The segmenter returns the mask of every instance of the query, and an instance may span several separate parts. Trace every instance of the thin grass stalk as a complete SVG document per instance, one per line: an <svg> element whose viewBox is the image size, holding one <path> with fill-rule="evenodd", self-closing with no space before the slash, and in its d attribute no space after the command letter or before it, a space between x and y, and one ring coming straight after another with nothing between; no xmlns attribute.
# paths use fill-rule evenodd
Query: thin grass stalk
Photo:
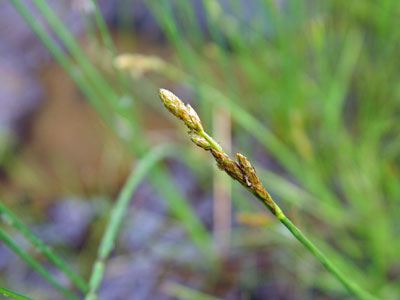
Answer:
<svg viewBox="0 0 400 300"><path fill-rule="evenodd" d="M170 155L173 153L173 148L169 145L162 145L155 148L143 157L127 179L112 209L109 221L100 243L96 260L93 267L89 282L89 290L84 300L93 300L97 299L97 291L102 279L105 267L105 262L109 256L114 245L117 234L127 210L127 208L134 192L143 178L157 162Z"/></svg>
<svg viewBox="0 0 400 300"><path fill-rule="evenodd" d="M202 84L192 76L185 76L190 86L194 88L198 95L204 95L203 99L211 105L215 100L232 110L232 117L238 120L239 124L257 138L262 145L271 152L288 171L298 178L309 189L324 198L323 205L331 208L323 210L332 218L335 218L334 213L339 211L339 207L336 195L331 192L326 186L324 182L309 169L304 167L293 152L282 142L266 127L237 105L238 101L233 101L222 94L213 86L206 84ZM192 62L199 60L195 52L189 47L184 47L185 44L180 34L169 4L163 1L154 7L155 3L147 0L146 3L151 9L160 25L164 30L166 35L176 50L179 56L183 61L185 65L189 66L192 73L196 74L196 68L201 69L198 63ZM229 66L224 55L219 55L218 58L223 70L229 73ZM211 20L207 19L211 32L218 41L219 34L210 23ZM202 0L206 9L215 0ZM234 80L230 80L230 84L235 88ZM286 25L279 23L281 27ZM284 35L278 34L278 38ZM233 76L226 76L227 79ZM286 43L282 43L283 47Z"/></svg>
<svg viewBox="0 0 400 300"><path fill-rule="evenodd" d="M76 40L61 21L60 21L58 17L46 2L41 0L31 0L34 4L57 35L85 73L89 80L95 87L103 97L104 100L122 117L129 123L132 128L135 128L135 123L129 111L125 110L121 104L118 96L107 81L104 78L95 68L81 48Z"/></svg>
<svg viewBox="0 0 400 300"><path fill-rule="evenodd" d="M116 57L117 51L113 42L110 32L107 27L106 23L102 15L96 0L91 0L91 2L93 9L94 18L105 48L108 50L111 61ZM128 94L128 85L123 73L117 68L112 64L114 72L117 76L119 85L126 94L126 97Z"/></svg>
<svg viewBox="0 0 400 300"><path fill-rule="evenodd" d="M233 119L237 121L243 128L251 134L267 149L276 157L278 161L306 187L324 199L325 200L318 204L324 206L324 217L328 217L334 220L337 216L337 212L340 211L339 204L335 195L327 189L325 183L312 172L302 166L294 153L273 133L265 126L238 105L232 101L219 91L213 87L208 85L199 83L199 87L205 95L204 100L210 103L217 102L230 110Z"/></svg>
<svg viewBox="0 0 400 300"><path fill-rule="evenodd" d="M39 250L56 266L65 273L72 282L84 293L87 289L87 285L81 276L75 273L72 269L68 267L67 263L65 262L37 237L33 233L7 208L0 202L0 212L3 216L7 218L7 223L14 227L18 230Z"/></svg>
<svg viewBox="0 0 400 300"><path fill-rule="evenodd" d="M100 101L101 97L87 80L74 61L60 49L60 48L47 33L37 20L25 7L20 0L10 0L11 3L24 19L30 27L57 61L73 80L78 87L102 117L106 123L112 126L111 120L109 117L108 108Z"/></svg>
<svg viewBox="0 0 400 300"><path fill-rule="evenodd" d="M188 300L221 300L221 299L204 293L185 286L174 282L168 282L164 284L163 283L162 289L165 293L177 299Z"/></svg>
<svg viewBox="0 0 400 300"><path fill-rule="evenodd" d="M324 208L320 211L324 213L323 217L337 220L338 212L340 211L337 197L328 189L323 181L311 171L303 166L294 153L273 133L263 124L246 111L239 106L237 101L233 101L217 89L209 84L196 81L196 78L178 69L172 65L167 64L163 72L168 78L185 83L197 90L199 94L203 95L203 103L207 103L210 106L216 103L229 110L233 119L239 123L243 128L251 134L267 149L275 156L280 163L306 187L313 192L326 200L319 204ZM170 33L176 40L176 29L173 24L167 27L171 27L175 30L170 29ZM159 21L161 25L164 21ZM185 63L188 60L184 59Z"/></svg>
<svg viewBox="0 0 400 300"><path fill-rule="evenodd" d="M196 246L199 248L208 261L213 261L213 256L208 246L210 243L210 235L180 191L174 185L169 183L170 179L167 168L161 164L152 170L151 183L154 188L162 193L165 197L172 212L181 222ZM100 94L96 87L91 84L78 68L72 67L75 65L72 61L59 47L50 37L43 28L21 3L20 0L11 0L11 2L17 10L24 18L29 25L68 73L85 95L92 105L99 110L109 126L115 131L110 113L100 100L104 95ZM141 131L140 127L131 123L135 131L136 135L135 141L140 141L128 145L130 150L142 155L148 151L149 147L146 141L146 137Z"/></svg>
<svg viewBox="0 0 400 300"><path fill-rule="evenodd" d="M110 53L113 58L116 54L116 50L109 31L100 10L96 0L90 0L93 7L93 12L95 21L98 28L104 44L106 48Z"/></svg>
<svg viewBox="0 0 400 300"><path fill-rule="evenodd" d="M237 181L258 199L265 207L269 209L274 216L293 234L295 238L309 250L311 254L347 288L347 290L357 297L362 300L377 300L377 298L369 293L353 282L342 273L329 258L324 255L284 214L279 206L273 200L262 184L255 170L246 157L239 153L236 154L237 158L237 162L233 161L224 151L222 147L217 143L204 130L200 119L194 109L189 105L185 106L183 102L171 92L164 89L159 89L160 97L165 107L174 115L183 121L189 129L189 135L193 143L211 153L216 161L219 168L224 171L232 178Z"/></svg>
<svg viewBox="0 0 400 300"><path fill-rule="evenodd" d="M33 300L33 299L10 290L2 287L0 287L0 294L1 294L6 297L10 297L17 300Z"/></svg>
<svg viewBox="0 0 400 300"><path fill-rule="evenodd" d="M47 271L37 260L31 257L28 253L23 250L16 244L12 241L4 231L0 229L0 239L14 252L22 259L27 263L61 293L67 298L73 300L78 300L79 298L70 291L64 287L54 278L52 274Z"/></svg>
<svg viewBox="0 0 400 300"><path fill-rule="evenodd" d="M333 211L331 202L336 204L335 197L323 184L319 185L320 181L316 182L308 176L304 176L304 173L312 174L302 167L293 152L285 146L283 142L278 139L266 126L262 124L254 117L215 88L205 83L200 82L196 84L198 88L205 97L203 102L212 105L216 102L223 107L231 111L233 119L239 123L243 128L253 135L271 152L272 152L287 170L294 175L300 176L299 180L314 193L325 199L330 199L329 204L324 201L320 201L318 205L318 212L314 212L322 219L330 219L332 224L338 225L343 217L335 204ZM190 85L193 79L188 80L191 76L178 69L172 65L166 64L165 68L160 72L169 78L175 81L185 82ZM303 175L299 174L299 168L303 171ZM309 199L314 199L314 196Z"/></svg>

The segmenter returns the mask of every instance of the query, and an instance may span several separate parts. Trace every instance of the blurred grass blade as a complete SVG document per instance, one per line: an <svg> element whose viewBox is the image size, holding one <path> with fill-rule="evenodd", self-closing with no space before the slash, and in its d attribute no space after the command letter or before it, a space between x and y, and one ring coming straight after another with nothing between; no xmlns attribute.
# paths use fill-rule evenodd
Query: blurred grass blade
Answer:
<svg viewBox="0 0 400 300"><path fill-rule="evenodd" d="M201 148L211 153L217 163L218 167L234 180L238 182L258 199L293 235L297 240L305 246L322 265L338 279L349 292L363 300L377 300L377 298L370 294L342 273L332 261L326 256L288 219L281 209L271 197L261 182L254 168L244 155L236 152L237 161L235 161L228 156L217 142L204 131L200 118L191 106L184 106L184 103L170 91L163 89L159 89L160 98L166 108L174 115L181 120L192 130L188 134L198 136L197 140L192 138L192 142Z"/></svg>
<svg viewBox="0 0 400 300"><path fill-rule="evenodd" d="M96 69L90 61L73 36L59 19L58 17L46 2L41 0L31 0L57 35L82 69L91 84L92 84L102 97L119 116L130 125L131 129L136 127L136 123L132 118L132 113L128 110L124 109L119 97L112 87L100 73Z"/></svg>
<svg viewBox="0 0 400 300"><path fill-rule="evenodd" d="M116 54L116 50L109 31L100 10L96 0L90 0L93 7L94 18L105 46L110 53L113 58Z"/></svg>
<svg viewBox="0 0 400 300"><path fill-rule="evenodd" d="M177 283L172 282L168 282L164 284L162 288L165 293L177 299L188 300L221 300L221 299L201 292L191 288L182 285Z"/></svg>
<svg viewBox="0 0 400 300"><path fill-rule="evenodd" d="M16 244L12 241L4 231L0 229L0 239L14 252L22 259L27 263L38 273L44 278L60 292L67 298L73 300L78 300L79 298L74 295L74 294L64 287L54 278L52 274L47 271L37 260L31 257L28 253L23 250Z"/></svg>
<svg viewBox="0 0 400 300"><path fill-rule="evenodd" d="M189 236L206 257L211 258L211 255L208 246L210 239L209 233L196 215L188 202L174 184L170 184L171 180L166 168L161 165L152 170L151 182L154 188L162 193L165 198L172 213L181 221ZM11 2L17 10L23 17L32 29L38 36L61 65L68 73L85 95L92 105L96 108L107 123L115 132L115 128L113 122L113 117L108 106L104 104L101 100L104 96L87 78L81 71L79 61L77 66L59 47L51 38L39 23L19 0L11 0ZM146 136L141 132L141 128L137 126L134 122L128 123L136 134L136 138L132 140L132 144L128 145L130 150L142 155L146 153L148 149L146 141Z"/></svg>
<svg viewBox="0 0 400 300"><path fill-rule="evenodd" d="M359 32L349 32L345 38L342 52L338 62L337 69L333 77L328 79L329 91L322 91L323 93L322 97L326 97L325 103L325 109L326 123L331 131L334 132L338 130L338 128L341 123L342 111L348 90L357 61L362 49L362 38Z"/></svg>
<svg viewBox="0 0 400 300"><path fill-rule="evenodd" d="M44 29L37 20L25 7L19 0L11 0L12 4L15 8L25 20L31 28L40 39L45 46L73 80L78 87L84 94L93 106L108 124L112 126L110 117L107 106L106 106L100 101L101 97L87 80L86 78L73 60L69 56L65 54Z"/></svg>
<svg viewBox="0 0 400 300"><path fill-rule="evenodd" d="M77 274L69 268L67 264L46 245L27 228L15 215L0 202L0 212L7 219L7 223L14 227L18 230L42 253L56 266L63 271L76 286L83 292L85 292L87 288L87 285L83 279Z"/></svg>
<svg viewBox="0 0 400 300"><path fill-rule="evenodd" d="M126 181L117 199L111 212L109 221L103 236L98 251L97 258L93 266L93 267L89 282L89 290L84 300L92 300L96 299L96 293L102 279L105 267L105 262L109 255L114 245L118 230L122 222L128 206L133 194L141 181L144 177L155 164L166 157L173 154L174 148L170 145L160 145L149 152L142 158Z"/></svg>
<svg viewBox="0 0 400 300"><path fill-rule="evenodd" d="M20 294L17 293L5 288L1 287L0 288L0 294L1 294L5 297L11 297L12 299L21 300L34 300L31 298L29 298Z"/></svg>

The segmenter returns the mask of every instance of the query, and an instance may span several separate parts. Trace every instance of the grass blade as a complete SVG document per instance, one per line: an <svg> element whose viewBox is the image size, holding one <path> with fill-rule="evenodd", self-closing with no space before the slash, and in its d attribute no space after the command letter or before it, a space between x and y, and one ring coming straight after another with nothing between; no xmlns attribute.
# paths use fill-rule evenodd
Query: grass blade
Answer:
<svg viewBox="0 0 400 300"><path fill-rule="evenodd" d="M34 300L31 298L29 298L20 294L17 293L5 288L1 287L0 288L0 294L1 294L6 297L10 297L14 299L21 300Z"/></svg>
<svg viewBox="0 0 400 300"><path fill-rule="evenodd" d="M32 29L84 93L87 98L90 102L100 113L110 127L114 130L113 121L113 117L108 106L111 102L104 103L100 100L108 97L93 82L93 72L97 72L87 59L80 49L76 50L79 46L69 33L65 32L65 28L46 4L39 2L36 3L41 10L51 21L56 26L55 31L60 30L65 36L63 41L69 43L69 49L75 49L75 54L78 64L77 66L70 57L64 53L27 9L23 5L20 0L11 0L11 2L17 10L23 17ZM171 184L170 177L166 168L161 165L156 167L152 171L151 182L154 188L159 191L165 198L170 210L181 222L196 246L200 249L205 256L211 259L211 254L208 247L210 237L208 232L193 210L189 203L175 185ZM144 155L148 151L149 147L146 141L146 137L131 117L129 115L129 125L136 135L127 146L129 150L135 152L140 155ZM123 112L123 117L132 112L127 110ZM91 82L87 78L92 77ZM86 67L81 66L83 63Z"/></svg>
<svg viewBox="0 0 400 300"><path fill-rule="evenodd" d="M12 241L4 231L0 229L0 239L14 252L22 259L27 263L37 272L42 276L52 285L67 298L73 300L78 300L79 298L74 295L74 294L64 287L54 278L52 274L47 271L37 260L31 257L28 253L23 250L16 244Z"/></svg>
<svg viewBox="0 0 400 300"><path fill-rule="evenodd" d="M163 285L163 289L165 293L178 299L187 300L219 300L221 299L201 292L185 286L172 282L168 282Z"/></svg>
<svg viewBox="0 0 400 300"><path fill-rule="evenodd" d="M166 108L174 115L183 121L190 130L189 134L193 143L211 153L217 163L218 167L226 173L233 179L237 181L260 201L293 235L299 242L303 244L318 261L332 274L355 296L362 300L377 300L377 298L367 292L343 274L330 259L323 254L285 215L272 198L261 182L255 170L246 157L239 153L236 154L238 161L233 161L224 151L222 147L211 137L204 131L201 121L194 109L189 106L185 106L183 102L171 92L160 88L159 92L161 100Z"/></svg>
<svg viewBox="0 0 400 300"><path fill-rule="evenodd" d="M105 262L109 255L113 247L118 230L122 222L130 200L138 185L143 178L155 164L167 156L173 154L173 148L169 145L162 145L155 148L143 157L127 179L117 199L111 212L110 219L103 236L98 251L98 255L93 267L89 282L89 290L84 300L93 300L97 298L96 296L97 290L101 282L103 275L105 266Z"/></svg>
<svg viewBox="0 0 400 300"><path fill-rule="evenodd" d="M52 263L65 273L74 284L84 293L87 289L87 285L82 277L81 277L69 268L67 264L36 236L32 232L7 208L0 202L0 212L7 218L11 225L21 232L29 241L49 259Z"/></svg>

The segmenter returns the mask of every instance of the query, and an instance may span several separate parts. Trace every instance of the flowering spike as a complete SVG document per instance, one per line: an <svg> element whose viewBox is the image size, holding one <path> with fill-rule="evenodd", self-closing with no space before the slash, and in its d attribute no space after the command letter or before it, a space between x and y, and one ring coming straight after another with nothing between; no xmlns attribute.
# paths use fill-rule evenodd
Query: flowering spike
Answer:
<svg viewBox="0 0 400 300"><path fill-rule="evenodd" d="M189 131L189 135L193 143L194 143L198 146L206 150L210 150L212 146L211 145L205 138L199 135L195 132L191 131L190 133Z"/></svg>
<svg viewBox="0 0 400 300"><path fill-rule="evenodd" d="M173 114L180 119L184 121L184 122L188 128L198 132L203 131L203 127L202 127L200 119L194 109L190 105L186 105L175 95L171 92L165 89L159 89L159 94L162 101L165 107Z"/></svg>

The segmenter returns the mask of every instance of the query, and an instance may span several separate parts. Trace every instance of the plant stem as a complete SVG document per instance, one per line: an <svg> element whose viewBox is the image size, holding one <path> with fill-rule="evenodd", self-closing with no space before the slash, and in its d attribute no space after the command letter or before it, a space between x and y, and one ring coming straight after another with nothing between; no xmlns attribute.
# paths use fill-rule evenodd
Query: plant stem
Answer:
<svg viewBox="0 0 400 300"><path fill-rule="evenodd" d="M76 286L84 293L87 289L87 285L83 279L77 274L70 269L67 264L36 236L7 208L0 202L0 211L8 221L10 225L14 227L18 230L35 246L56 266L63 271Z"/></svg>
<svg viewBox="0 0 400 300"><path fill-rule="evenodd" d="M378 300L378 298L370 294L364 290L359 286L345 277L345 276L324 254L303 234L283 213L279 218L280 222L308 249L318 261L336 277L349 291L355 295L360 299L365 300Z"/></svg>
<svg viewBox="0 0 400 300"><path fill-rule="evenodd" d="M293 234L295 238L305 246L318 261L340 281L350 292L362 300L379 300L378 298L370 294L364 290L359 286L347 278L345 276L334 264L331 260L327 257L303 234L299 228L290 221L277 205L278 210L276 216L283 225ZM251 193L256 197L268 208L269 208L264 199L260 197L257 194Z"/></svg>
<svg viewBox="0 0 400 300"><path fill-rule="evenodd" d="M203 137L209 142L213 149L214 149L220 152L223 152L223 150L221 146L216 142L215 142L213 138L212 138L204 131L200 131L199 134L200 135Z"/></svg>
<svg viewBox="0 0 400 300"><path fill-rule="evenodd" d="M190 129L191 138L194 143L205 150L210 151L216 161L219 168L227 173L232 178L237 181L262 202L281 222L313 255L323 265L354 295L363 300L376 300L378 299L344 276L344 274L309 240L304 235L284 214L280 208L274 201L259 179L255 169L250 163L246 157L239 153L236 154L238 162L233 161L224 151L218 143L204 131L201 121L194 109L185 105L181 100L170 91L163 89L159 89L160 98L166 108L173 114L184 122ZM204 138L206 142L193 137L193 134Z"/></svg>
<svg viewBox="0 0 400 300"><path fill-rule="evenodd" d="M101 116L102 116L106 123L112 126L111 119L109 116L109 109L100 100L101 96L93 86L88 81L86 77L73 60L66 54L60 48L48 34L43 27L38 21L26 8L19 0L10 0L11 3L23 18L49 51L68 74L73 79L75 83L84 94Z"/></svg>
<svg viewBox="0 0 400 300"><path fill-rule="evenodd" d="M353 282L348 278L335 266L333 262L328 259L292 222L287 218L278 205L274 202L269 194L265 197L261 197L259 194L255 193L250 189L246 187L246 189L262 202L279 220L296 238L297 240L301 242L322 265L329 271L354 295L361 300L379 300L378 298L372 295ZM269 205L270 201L271 199L274 206L272 207ZM209 138L213 140L210 136Z"/></svg>
<svg viewBox="0 0 400 300"><path fill-rule="evenodd" d="M261 197L248 188L246 189L262 202L279 220L295 237L299 241L309 250L314 257L344 285L347 289L349 291L359 299L362 300L378 300L380 299L370 294L348 278L335 266L333 262L326 257L292 222L288 219L277 204L273 200L274 206L272 210L269 204L268 198L272 200L271 196L267 193L267 197ZM210 136L209 138L213 140Z"/></svg>
<svg viewBox="0 0 400 300"><path fill-rule="evenodd" d="M0 239L19 256L48 281L52 285L69 299L74 300L78 300L78 298L71 292L64 287L58 282L56 280L51 273L50 273L38 262L27 253L23 250L8 237L7 234L0 229Z"/></svg>
<svg viewBox="0 0 400 300"><path fill-rule="evenodd" d="M162 289L165 293L177 299L188 300L221 300L221 299L204 293L174 282L165 282L167 283L163 284Z"/></svg>
<svg viewBox="0 0 400 300"><path fill-rule="evenodd" d="M6 297L10 297L14 299L21 300L32 300L32 299L17 293L5 288L1 287L0 288L0 294L1 294Z"/></svg>
<svg viewBox="0 0 400 300"><path fill-rule="evenodd" d="M60 49L59 45L55 42L23 4L20 0L9 0L12 4L60 64L67 72L84 94L89 101L96 109L109 126L120 137L114 126L112 110L108 104L110 104L109 97L97 85L92 83L93 74L88 74L93 72L89 62L84 62L81 60L88 60L85 55L79 55L76 50L72 54L71 47L76 49L76 41L70 37L62 39L57 29L64 30L63 26L58 20L56 29L53 25L53 29L65 44L70 43L66 47L73 56L79 56L80 60L75 57L77 64L64 52ZM210 237L209 233L195 213L190 204L179 189L174 184L170 184L170 176L167 168L161 164L152 169L151 173L151 185L159 192L163 195L170 210L182 223L190 238L208 260L213 261L213 255L208 246L210 243ZM136 123L134 118L129 117L129 125L135 133L135 137L131 139L129 143L123 140L130 150L138 155L144 155L150 148L145 135ZM42 10L46 13L47 19L49 14L53 20L56 18L51 10L41 5ZM133 110L127 110L126 113L130 114ZM116 98L113 95L110 99ZM86 64L85 68L82 64ZM103 85L102 81L99 85ZM106 103L101 100L104 99Z"/></svg>
<svg viewBox="0 0 400 300"><path fill-rule="evenodd" d="M94 10L94 18L105 46L110 53L113 58L116 54L116 50L113 43L111 36L104 19L98 6L96 0L90 0Z"/></svg>
<svg viewBox="0 0 400 300"><path fill-rule="evenodd" d="M113 247L117 233L127 209L129 203L135 190L142 179L158 161L173 153L171 145L162 145L153 149L144 156L128 178L117 199L111 213L110 219L103 236L98 251L98 255L93 267L89 282L89 290L84 300L92 300L97 299L96 293L102 279L105 267L105 262L109 255Z"/></svg>

